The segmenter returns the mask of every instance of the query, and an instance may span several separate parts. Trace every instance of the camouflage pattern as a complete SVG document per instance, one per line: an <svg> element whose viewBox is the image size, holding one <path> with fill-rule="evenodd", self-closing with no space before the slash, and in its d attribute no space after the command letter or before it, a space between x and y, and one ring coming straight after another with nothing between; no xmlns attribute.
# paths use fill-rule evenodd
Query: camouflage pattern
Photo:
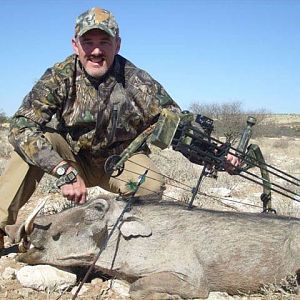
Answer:
<svg viewBox="0 0 300 300"><path fill-rule="evenodd" d="M119 154L141 133L148 127L155 122L162 108L166 107L180 112L177 105L158 82L153 79L149 74L135 66L120 55L116 55L114 64L112 68L101 82L95 82L87 76L81 67L76 55L72 55L63 62L59 63L48 69L25 98L21 106L14 116L9 137L12 144L25 161L41 168L47 172L51 171L62 159L44 136L45 130L55 113L58 122L57 130L67 141L75 155L85 152L96 161L100 158L105 158L113 154Z"/></svg>
<svg viewBox="0 0 300 300"><path fill-rule="evenodd" d="M135 153L138 151L138 150L143 144L147 139L153 132L155 125L156 124L153 124L150 126L132 141L121 154L120 156L120 160L118 161L114 167L114 170L116 170L121 167L124 163L126 161Z"/></svg>
<svg viewBox="0 0 300 300"><path fill-rule="evenodd" d="M160 148L161 149L165 149L169 147L170 146L177 129L178 126L180 122L181 116L184 114L180 114L176 113L164 108L161 113L159 118L155 125L155 128L152 135L150 137L150 143Z"/></svg>
<svg viewBox="0 0 300 300"><path fill-rule="evenodd" d="M118 36L119 32L118 25L113 15L108 11L103 9L97 8L93 8L83 13L77 18L75 28L75 37L79 37L88 31L92 29L99 29L104 31L113 37Z"/></svg>

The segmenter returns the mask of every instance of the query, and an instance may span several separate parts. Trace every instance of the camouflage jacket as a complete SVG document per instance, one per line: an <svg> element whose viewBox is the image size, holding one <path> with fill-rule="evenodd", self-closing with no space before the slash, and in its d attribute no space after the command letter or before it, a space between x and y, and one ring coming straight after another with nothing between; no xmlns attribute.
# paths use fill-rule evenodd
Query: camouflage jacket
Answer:
<svg viewBox="0 0 300 300"><path fill-rule="evenodd" d="M62 62L55 64L52 68L48 69L25 98L21 106L13 117L9 138L12 145L27 163L38 166L49 173L62 159L45 137L44 133L54 114L58 122L57 131L66 139L75 155L80 154L80 150L85 150L93 156L101 156L105 157L113 153L120 153L137 135L154 122L162 107L170 107L178 110L178 106L171 98L160 84L144 71L138 68L120 55L116 55L112 68L101 82L96 82L84 72L76 55L72 55Z"/></svg>

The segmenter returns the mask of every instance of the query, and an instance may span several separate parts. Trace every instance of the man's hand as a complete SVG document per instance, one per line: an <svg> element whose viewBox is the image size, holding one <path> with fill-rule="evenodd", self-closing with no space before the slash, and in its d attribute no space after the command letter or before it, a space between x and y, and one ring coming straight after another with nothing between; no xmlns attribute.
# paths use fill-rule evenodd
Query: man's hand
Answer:
<svg viewBox="0 0 300 300"><path fill-rule="evenodd" d="M76 203L83 204L86 202L86 198L87 194L86 186L83 179L81 178L79 174L76 177L76 181L72 183L63 185L60 188L62 195L69 200L73 201ZM69 168L67 172L70 172L72 167L70 168Z"/></svg>
<svg viewBox="0 0 300 300"><path fill-rule="evenodd" d="M76 180L73 182L64 184L59 187L63 196L69 200L76 202L74 203L84 204L86 201L87 192L85 183L83 179L81 178L79 174L76 175ZM65 170L65 174L69 174L72 170L76 170L74 168L65 161L61 161L53 170L51 174L56 176L59 175L57 171L59 167L66 166L67 164L67 169Z"/></svg>
<svg viewBox="0 0 300 300"><path fill-rule="evenodd" d="M241 159L237 156L233 154L228 154L226 158L225 165L225 170L230 174L235 174L236 172L236 168L240 166L241 164Z"/></svg>

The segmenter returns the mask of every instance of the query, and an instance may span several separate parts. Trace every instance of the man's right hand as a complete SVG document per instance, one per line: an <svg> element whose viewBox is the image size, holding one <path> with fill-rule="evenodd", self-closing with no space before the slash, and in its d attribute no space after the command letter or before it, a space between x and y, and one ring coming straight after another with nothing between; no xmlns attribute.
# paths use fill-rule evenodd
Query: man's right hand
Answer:
<svg viewBox="0 0 300 300"><path fill-rule="evenodd" d="M84 181L81 176L78 173L76 176L76 180L73 182L64 184L59 187L63 196L64 197L71 201L73 201L76 203L83 204L86 202L87 192L86 186ZM52 175L56 175L57 176L56 172L59 167L67 164L67 162L65 161L61 161L52 171ZM76 170L70 165L67 170L65 174L69 174L72 170Z"/></svg>
<svg viewBox="0 0 300 300"><path fill-rule="evenodd" d="M81 175L77 174L75 182L69 184L65 184L60 187L61 192L63 196L69 200L73 201L76 203L83 204L86 202L87 192L86 186L84 180L79 176ZM71 171L72 166L70 170Z"/></svg>

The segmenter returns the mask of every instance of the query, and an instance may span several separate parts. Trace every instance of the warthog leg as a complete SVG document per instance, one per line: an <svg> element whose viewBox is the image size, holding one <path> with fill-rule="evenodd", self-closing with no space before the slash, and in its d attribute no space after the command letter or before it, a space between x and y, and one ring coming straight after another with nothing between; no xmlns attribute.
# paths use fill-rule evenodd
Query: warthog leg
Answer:
<svg viewBox="0 0 300 300"><path fill-rule="evenodd" d="M208 297L209 293L208 285L205 279L201 280L197 286L189 281L188 276L171 272L162 272L158 273L154 273L141 278L131 284L130 290L130 294L131 298L135 300L158 299L162 300L165 299L171 299L178 300L176 299L197 298L202 298L204 299Z"/></svg>

